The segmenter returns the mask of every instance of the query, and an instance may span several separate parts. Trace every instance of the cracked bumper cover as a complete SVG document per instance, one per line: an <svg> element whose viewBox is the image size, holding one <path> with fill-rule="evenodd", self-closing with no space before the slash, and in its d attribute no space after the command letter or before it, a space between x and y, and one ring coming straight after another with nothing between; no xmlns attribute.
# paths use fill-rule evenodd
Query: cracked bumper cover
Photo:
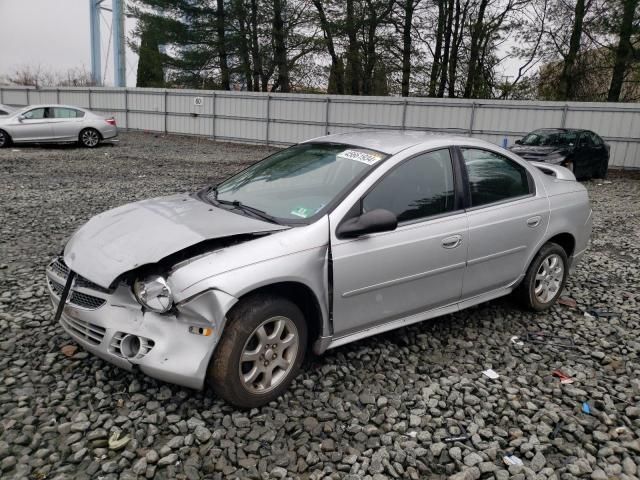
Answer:
<svg viewBox="0 0 640 480"><path fill-rule="evenodd" d="M196 389L203 388L209 361L224 327L224 313L236 302L236 298L219 290L208 290L178 305L168 313L160 314L142 310L127 286L121 285L113 293L101 295L107 301L99 308L92 310L79 307L69 303L64 307L60 322L65 331L86 350L116 366L130 371L137 369L156 379ZM122 334L131 334L151 341L152 347L145 353L130 359L124 357L117 346ZM210 337L189 332L190 327L200 327L212 329ZM56 309L60 299L48 282L52 304ZM47 271L47 276L51 278L51 272Z"/></svg>

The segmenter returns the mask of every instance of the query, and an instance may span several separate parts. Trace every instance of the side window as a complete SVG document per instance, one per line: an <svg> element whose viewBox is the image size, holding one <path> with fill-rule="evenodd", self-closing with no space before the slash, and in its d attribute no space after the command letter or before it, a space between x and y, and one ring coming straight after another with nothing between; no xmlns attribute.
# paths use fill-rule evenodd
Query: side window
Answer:
<svg viewBox="0 0 640 480"><path fill-rule="evenodd" d="M54 110L54 118L76 118L76 110L72 109L55 107L53 110Z"/></svg>
<svg viewBox="0 0 640 480"><path fill-rule="evenodd" d="M22 116L27 119L41 119L46 118L45 115L45 108L37 108L27 112Z"/></svg>
<svg viewBox="0 0 640 480"><path fill-rule="evenodd" d="M451 157L448 148L438 151L425 153L403 163L390 171L366 196L363 200L363 211L369 211L379 209L386 209L397 215L399 223L444 213L454 210L454 186Z"/></svg>
<svg viewBox="0 0 640 480"><path fill-rule="evenodd" d="M593 145L592 138L590 132L582 132L580 135L579 146L584 147L592 147Z"/></svg>
<svg viewBox="0 0 640 480"><path fill-rule="evenodd" d="M498 154L484 150L468 148L462 150L468 176L471 196L471 206L473 207L505 200L530 194L528 175L524 167L509 159Z"/></svg>
<svg viewBox="0 0 640 480"><path fill-rule="evenodd" d="M604 144L603 140L598 135L592 132L588 132L591 138L592 142L595 146L599 146Z"/></svg>

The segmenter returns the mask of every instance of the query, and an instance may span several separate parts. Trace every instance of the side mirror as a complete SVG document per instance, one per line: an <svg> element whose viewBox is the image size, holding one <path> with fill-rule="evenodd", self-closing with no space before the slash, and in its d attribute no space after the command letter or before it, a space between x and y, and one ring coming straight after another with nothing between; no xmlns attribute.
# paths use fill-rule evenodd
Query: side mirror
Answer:
<svg viewBox="0 0 640 480"><path fill-rule="evenodd" d="M522 144L522 140L520 139L516 140L515 139L515 144L520 145Z"/></svg>
<svg viewBox="0 0 640 480"><path fill-rule="evenodd" d="M18 121L22 123L23 122L25 118L24 115L20 115L17 117Z"/></svg>
<svg viewBox="0 0 640 480"><path fill-rule="evenodd" d="M396 230L398 221L396 215L389 211L384 209L377 209L365 213L357 217L347 220L338 227L337 233L339 237L348 238L355 238L360 236L378 232L391 231Z"/></svg>

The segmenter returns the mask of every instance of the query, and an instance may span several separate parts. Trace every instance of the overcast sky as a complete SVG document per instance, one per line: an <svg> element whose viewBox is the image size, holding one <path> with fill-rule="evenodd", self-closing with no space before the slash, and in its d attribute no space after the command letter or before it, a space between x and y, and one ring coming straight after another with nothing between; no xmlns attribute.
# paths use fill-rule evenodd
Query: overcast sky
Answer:
<svg viewBox="0 0 640 480"><path fill-rule="evenodd" d="M43 69L62 73L70 69L84 67L89 72L91 67L90 43L89 0L0 0L0 76L10 74L19 66L41 66ZM107 51L111 21L111 12L102 11L101 27L102 41L102 66L105 85L113 85L113 52L112 48ZM135 71L137 67L137 57L127 48L127 86L135 86ZM127 30L134 28L134 21L127 20ZM111 0L105 0L103 6L111 8Z"/></svg>

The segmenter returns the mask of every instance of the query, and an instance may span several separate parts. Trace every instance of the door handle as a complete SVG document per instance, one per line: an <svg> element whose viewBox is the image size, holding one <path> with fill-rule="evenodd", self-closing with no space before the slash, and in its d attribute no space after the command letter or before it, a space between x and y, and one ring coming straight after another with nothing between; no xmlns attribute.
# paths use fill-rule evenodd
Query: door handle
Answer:
<svg viewBox="0 0 640 480"><path fill-rule="evenodd" d="M541 216L535 216L530 218L526 220L527 225L531 228L534 228L538 226L541 222L542 218Z"/></svg>
<svg viewBox="0 0 640 480"><path fill-rule="evenodd" d="M462 244L462 236L460 235L453 235L442 240L442 244L443 248L450 249L455 248Z"/></svg>

